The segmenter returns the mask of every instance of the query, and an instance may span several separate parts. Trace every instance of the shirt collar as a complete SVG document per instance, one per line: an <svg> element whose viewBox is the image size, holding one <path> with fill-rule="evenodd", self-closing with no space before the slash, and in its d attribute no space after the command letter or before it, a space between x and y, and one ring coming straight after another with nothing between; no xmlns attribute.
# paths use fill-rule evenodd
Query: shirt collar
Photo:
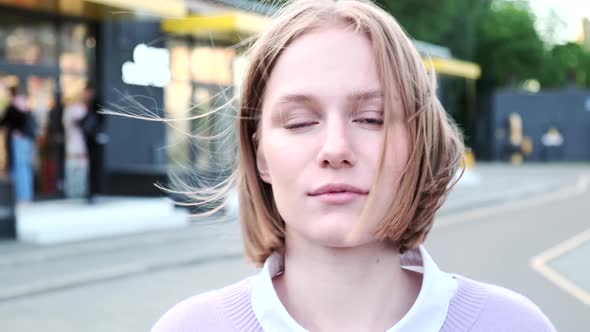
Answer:
<svg viewBox="0 0 590 332"><path fill-rule="evenodd" d="M439 331L446 318L450 301L457 289L457 282L453 277L439 269L424 247L420 245L418 249L408 251L401 256L401 266L424 274L420 292L414 304L402 319L385 332L414 331ZM272 278L283 270L283 257L277 253L273 253L266 261L263 268L259 274L253 278L251 292L251 304L256 317L264 331L269 332L279 331L284 332L308 332L291 317L279 299L272 282Z"/></svg>

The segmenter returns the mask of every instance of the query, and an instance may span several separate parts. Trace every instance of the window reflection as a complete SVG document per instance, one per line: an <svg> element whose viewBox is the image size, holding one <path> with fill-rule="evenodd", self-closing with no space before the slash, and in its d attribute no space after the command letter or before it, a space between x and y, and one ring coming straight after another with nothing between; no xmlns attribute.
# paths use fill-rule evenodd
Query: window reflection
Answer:
<svg viewBox="0 0 590 332"><path fill-rule="evenodd" d="M56 65L56 34L54 26L51 22L23 17L15 17L11 15L10 17L2 16L2 25L0 28L0 58L7 62L19 64Z"/></svg>
<svg viewBox="0 0 590 332"><path fill-rule="evenodd" d="M62 26L60 36L62 44L62 52L59 58L59 64L62 71L82 73L87 72L87 58L86 54L87 44L94 47L92 38L88 37L87 27L82 24L76 24L70 23Z"/></svg>

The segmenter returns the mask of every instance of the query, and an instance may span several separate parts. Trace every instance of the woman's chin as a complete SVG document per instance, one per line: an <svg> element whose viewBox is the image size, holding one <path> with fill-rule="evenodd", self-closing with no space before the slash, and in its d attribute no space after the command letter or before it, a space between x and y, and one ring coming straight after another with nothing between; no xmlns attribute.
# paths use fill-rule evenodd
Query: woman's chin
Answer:
<svg viewBox="0 0 590 332"><path fill-rule="evenodd" d="M312 224L305 228L299 227L298 232L305 238L314 244L327 247L343 248L359 246L375 240L366 224L361 227L358 223L358 218L351 218L348 216L337 218L321 218Z"/></svg>

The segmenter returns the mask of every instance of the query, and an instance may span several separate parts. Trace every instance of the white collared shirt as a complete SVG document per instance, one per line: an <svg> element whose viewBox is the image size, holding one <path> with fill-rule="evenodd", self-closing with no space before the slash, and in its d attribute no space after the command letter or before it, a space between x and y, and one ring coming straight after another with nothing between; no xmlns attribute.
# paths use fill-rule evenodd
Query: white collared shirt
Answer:
<svg viewBox="0 0 590 332"><path fill-rule="evenodd" d="M453 277L439 269L424 247L420 246L417 250L408 251L401 256L401 264L403 268L423 273L423 279L420 291L416 300L404 317L386 332L417 331L428 332L440 330L446 318L450 301L457 289L457 282ZM263 330L267 332L309 332L291 317L281 302L273 286L272 278L283 270L283 257L276 252L267 259L261 272L252 279L251 300L254 313Z"/></svg>

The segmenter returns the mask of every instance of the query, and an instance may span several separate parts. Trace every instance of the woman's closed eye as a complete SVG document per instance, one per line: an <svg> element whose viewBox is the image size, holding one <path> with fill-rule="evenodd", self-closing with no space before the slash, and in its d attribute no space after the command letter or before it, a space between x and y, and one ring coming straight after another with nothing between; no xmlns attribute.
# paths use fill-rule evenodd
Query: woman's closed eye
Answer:
<svg viewBox="0 0 590 332"><path fill-rule="evenodd" d="M314 125L319 123L316 121L308 120L305 120L301 121L292 121L285 124L283 128L291 130L298 129L303 129Z"/></svg>
<svg viewBox="0 0 590 332"><path fill-rule="evenodd" d="M382 112L376 111L364 111L354 115L353 122L354 122L366 127L370 127L372 129L380 128L384 122L384 118Z"/></svg>
<svg viewBox="0 0 590 332"><path fill-rule="evenodd" d="M363 124L374 125L382 125L384 120L382 119L384 118L358 118L353 121L355 122Z"/></svg>
<svg viewBox="0 0 590 332"><path fill-rule="evenodd" d="M283 127L288 130L303 130L314 125L319 123L317 117L314 113L307 110L298 110L285 115L283 119Z"/></svg>

